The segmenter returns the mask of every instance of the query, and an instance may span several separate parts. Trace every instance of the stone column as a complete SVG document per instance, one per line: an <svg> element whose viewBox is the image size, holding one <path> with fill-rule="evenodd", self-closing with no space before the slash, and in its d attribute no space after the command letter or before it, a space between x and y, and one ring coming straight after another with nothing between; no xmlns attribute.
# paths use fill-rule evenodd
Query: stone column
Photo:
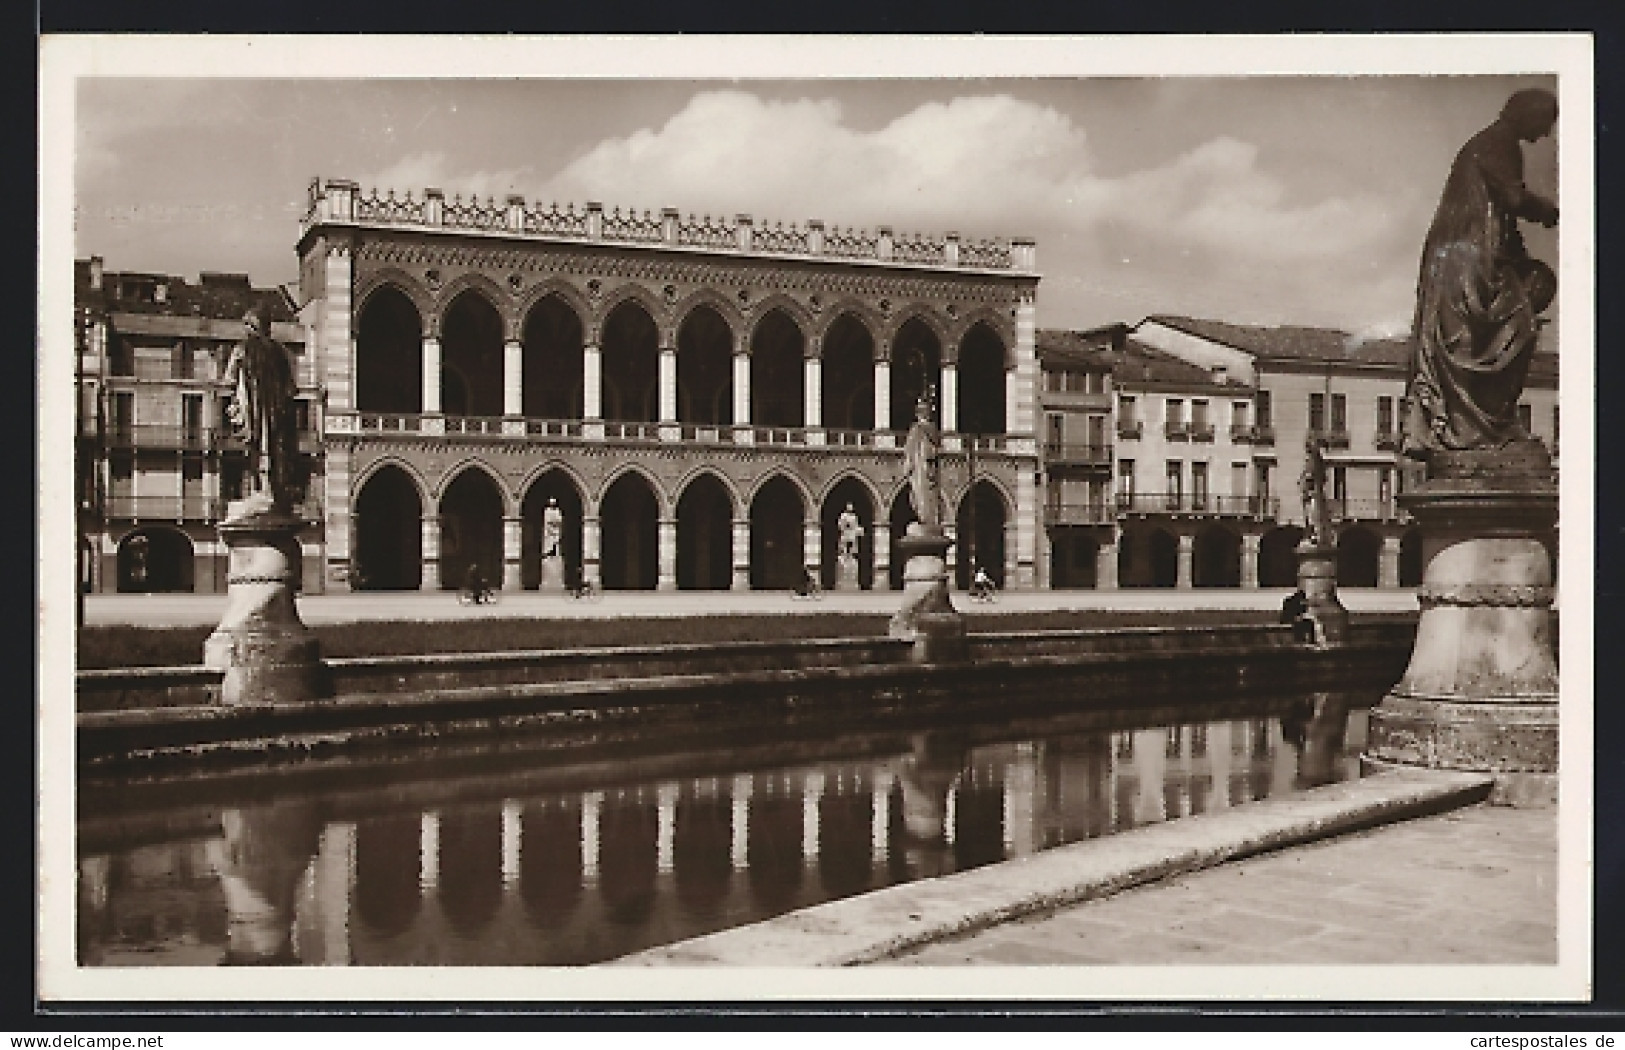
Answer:
<svg viewBox="0 0 1625 1050"><path fill-rule="evenodd" d="M1023 575L1019 560L1019 544L1020 522L1014 520L1005 522L1003 528L1004 550L1004 589L1032 589L1033 563L1030 559L1026 566L1027 579L1023 582Z"/></svg>
<svg viewBox="0 0 1625 1050"><path fill-rule="evenodd" d="M890 418L890 360L878 357L874 363L874 412L875 430L880 431L889 430L893 424Z"/></svg>
<svg viewBox="0 0 1625 1050"><path fill-rule="evenodd" d="M1178 538L1176 588L1181 589L1191 589L1193 585L1193 572L1194 536L1190 534L1180 534Z"/></svg>
<svg viewBox="0 0 1625 1050"><path fill-rule="evenodd" d="M438 591L441 585L440 558L441 534L441 521L437 513L429 512L421 518L421 561L422 567L420 589L424 591Z"/></svg>
<svg viewBox="0 0 1625 1050"><path fill-rule="evenodd" d="M523 344L516 340L508 340L504 345L503 372L503 393L504 415L511 417L519 417L523 415Z"/></svg>
<svg viewBox="0 0 1625 1050"><path fill-rule="evenodd" d="M595 586L601 587L601 524L599 516L595 514L584 514L582 522L582 569L583 579Z"/></svg>
<svg viewBox="0 0 1625 1050"><path fill-rule="evenodd" d="M658 523L658 572L657 589L661 591L677 590L676 566L677 560L677 523L675 519L661 518Z"/></svg>
<svg viewBox="0 0 1625 1050"><path fill-rule="evenodd" d="M1016 501L1013 538L1007 522L1006 551L1014 551L1013 571L1007 575L1005 586L1009 588L1030 589L1034 587L1036 575L1035 567L1038 538L1041 527L1039 519L1041 511L1038 498L1038 486L1034 476L1038 462L1034 459L1018 463L1018 474L1016 484Z"/></svg>
<svg viewBox="0 0 1625 1050"><path fill-rule="evenodd" d="M872 788L871 845L872 863L879 864L886 860L889 853L890 809L890 797L893 780L890 772L877 772Z"/></svg>
<svg viewBox="0 0 1625 1050"><path fill-rule="evenodd" d="M677 419L677 402L678 398L677 375L677 353L675 347L662 345L658 353L658 391L659 411L658 420L662 423L674 423Z"/></svg>
<svg viewBox="0 0 1625 1050"><path fill-rule="evenodd" d="M522 808L517 802L505 801L501 808L501 877L505 889L511 889L517 886L521 873L522 849Z"/></svg>
<svg viewBox="0 0 1625 1050"><path fill-rule="evenodd" d="M1004 374L1005 385L1006 417L1008 431L1012 433L1016 432L1011 422L1021 413L1018 373L1012 369L1007 369ZM1030 411L1024 414L1030 415Z"/></svg>
<svg viewBox="0 0 1625 1050"><path fill-rule="evenodd" d="M503 516L503 563L501 588L505 591L517 591L522 589L522 553L523 519L518 516Z"/></svg>
<svg viewBox="0 0 1625 1050"><path fill-rule="evenodd" d="M602 417L602 352L598 345L589 342L583 346L583 419L589 423L589 436L602 437L603 430L600 424Z"/></svg>
<svg viewBox="0 0 1625 1050"><path fill-rule="evenodd" d="M437 337L425 335L422 340L422 414L427 415L438 415L442 412L441 395L441 347Z"/></svg>
<svg viewBox="0 0 1625 1050"><path fill-rule="evenodd" d="M1241 537L1240 583L1242 588L1255 589L1259 586L1259 562L1261 538L1258 534L1248 533Z"/></svg>
<svg viewBox="0 0 1625 1050"><path fill-rule="evenodd" d="M601 809L604 795L601 791L592 791L582 794L580 815L581 865L583 881L596 884L599 872Z"/></svg>
<svg viewBox="0 0 1625 1050"><path fill-rule="evenodd" d="M817 579L822 580L821 566L822 562L821 523L817 515L817 508L813 508L811 517L804 522L803 564Z"/></svg>
<svg viewBox="0 0 1625 1050"><path fill-rule="evenodd" d="M1384 588L1399 588L1400 582L1401 536L1385 536L1382 540L1382 547L1380 555L1378 586Z"/></svg>
<svg viewBox="0 0 1625 1050"><path fill-rule="evenodd" d="M676 785L668 782L657 786L656 797L657 822L656 827L656 846L657 872L669 873L674 870L674 846L677 793Z"/></svg>
<svg viewBox="0 0 1625 1050"><path fill-rule="evenodd" d="M326 571L325 590L330 593L345 593L355 588L351 577L352 561L353 513L351 507L351 491L353 463L353 452L342 442L328 443L321 480L324 512L326 516L324 535L326 550ZM218 487L219 475L213 473L214 483Z"/></svg>
<svg viewBox="0 0 1625 1050"><path fill-rule="evenodd" d="M738 775L733 778L731 797L731 839L730 848L731 864L734 870L741 871L748 868L749 805L753 790L752 778L748 775Z"/></svg>
<svg viewBox="0 0 1625 1050"><path fill-rule="evenodd" d="M748 426L752 423L751 410L751 358L741 342L736 344L733 359L733 422L735 426Z"/></svg>
<svg viewBox="0 0 1625 1050"><path fill-rule="evenodd" d="M891 527L888 520L878 520L872 525L873 580L872 589L876 591L890 590Z"/></svg>
<svg viewBox="0 0 1625 1050"><path fill-rule="evenodd" d="M1039 368L1036 353L1036 289L1029 289L1022 293L1015 309L1015 343L1013 348L1014 368L1006 373L1006 425L1008 433L1014 435L1034 435L1038 432L1037 399Z"/></svg>
<svg viewBox="0 0 1625 1050"><path fill-rule="evenodd" d="M353 411L356 400L354 387L355 375L352 338L352 255L348 243L330 243L326 245L325 304L318 317L320 366L329 411L342 413Z"/></svg>
<svg viewBox="0 0 1625 1050"><path fill-rule="evenodd" d="M431 897L437 890L439 878L440 858L439 835L439 817L436 811L422 813L420 820L420 896L424 898Z"/></svg>
<svg viewBox="0 0 1625 1050"><path fill-rule="evenodd" d="M1105 590L1116 590L1119 586L1118 572L1119 546L1119 539L1114 530L1114 534L1098 547L1096 558L1096 589Z"/></svg>
<svg viewBox="0 0 1625 1050"><path fill-rule="evenodd" d="M941 416L941 429L944 433L957 431L957 367L955 363L945 361L941 368L941 388L939 401Z"/></svg>
<svg viewBox="0 0 1625 1050"><path fill-rule="evenodd" d="M824 778L822 773L812 772L805 775L802 790L803 822L802 854L804 864L816 864L820 846L819 803L824 790Z"/></svg>
<svg viewBox="0 0 1625 1050"><path fill-rule="evenodd" d="M822 428L821 409L822 400L821 395L821 358L809 355L804 360L804 399L803 420L804 426L810 429Z"/></svg>
<svg viewBox="0 0 1625 1050"><path fill-rule="evenodd" d="M748 591L750 587L750 524L748 519L736 519L731 522L732 534L732 566L731 589L735 591Z"/></svg>

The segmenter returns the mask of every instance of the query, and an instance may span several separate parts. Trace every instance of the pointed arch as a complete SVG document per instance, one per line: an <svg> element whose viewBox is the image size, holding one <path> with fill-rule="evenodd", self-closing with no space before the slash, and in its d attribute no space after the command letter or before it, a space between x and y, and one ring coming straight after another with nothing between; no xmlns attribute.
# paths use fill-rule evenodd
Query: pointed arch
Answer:
<svg viewBox="0 0 1625 1050"><path fill-rule="evenodd" d="M551 297L559 299L561 303L575 313L585 333L593 319L594 313L591 303L576 285L561 277L548 277L526 288L516 304L515 314L516 324L521 332L530 313L543 300Z"/></svg>
<svg viewBox="0 0 1625 1050"><path fill-rule="evenodd" d="M838 471L830 477L817 493L817 505L822 506L839 486L848 481L855 481L862 486L875 506L889 505L889 501L883 500L881 493L869 477L855 469L847 469Z"/></svg>
<svg viewBox="0 0 1625 1050"><path fill-rule="evenodd" d="M683 494L694 483L705 477L714 478L729 496L732 514L737 519L748 505L737 486L725 473L708 463L703 463L693 467L679 478L673 487L673 494L676 501L680 501Z"/></svg>
<svg viewBox="0 0 1625 1050"><path fill-rule="evenodd" d="M713 308L729 329L733 345L730 349L730 354L743 343L749 330L745 315L736 302L712 288L700 288L690 293L675 304L670 311L671 325L673 332L679 331L694 310L703 305Z"/></svg>
<svg viewBox="0 0 1625 1050"><path fill-rule="evenodd" d="M386 454L370 462L353 475L351 483L351 495L352 507L356 497L371 478L387 467L394 467L403 472L413 485L423 507L432 506L436 501L436 497L426 479L411 462L397 455Z"/></svg>
<svg viewBox="0 0 1625 1050"><path fill-rule="evenodd" d="M646 311L659 333L665 334L668 330L669 312L656 294L641 284L634 281L627 281L605 291L591 319L590 334L601 342L603 327L615 310L628 302L636 302Z"/></svg>
<svg viewBox="0 0 1625 1050"><path fill-rule="evenodd" d="M438 333L437 311L434 299L418 278L400 268L387 267L371 272L359 281L353 298L352 315L352 326L358 322L367 305L369 299L384 288L391 288L405 296L417 310L421 328L430 334Z"/></svg>
<svg viewBox="0 0 1625 1050"><path fill-rule="evenodd" d="M887 351L886 341L881 337L886 328L886 322L879 312L869 304L860 300L844 298L827 305L822 313L822 322L816 329L821 354L824 340L832 327L844 316L851 316L867 333L873 343L876 359L884 359L880 356Z"/></svg>
<svg viewBox="0 0 1625 1050"><path fill-rule="evenodd" d="M746 346L753 339L760 324L767 316L775 311L783 312L802 333L804 338L811 342L813 335L819 331L818 319L805 305L786 293L773 292L754 302L745 317Z"/></svg>
<svg viewBox="0 0 1625 1050"><path fill-rule="evenodd" d="M470 272L462 274L450 281L437 293L435 301L435 332L442 332L445 314L461 295L472 291L487 303L502 321L504 340L514 340L518 338L514 312L511 308L512 296L486 274L479 272Z"/></svg>
<svg viewBox="0 0 1625 1050"><path fill-rule="evenodd" d="M882 341L889 346L895 339L902 327L912 320L918 320L930 328L943 349L944 361L950 345L949 335L951 327L946 317L929 303L919 302L910 302L893 310L884 331Z"/></svg>
<svg viewBox="0 0 1625 1050"><path fill-rule="evenodd" d="M783 478L792 484L801 497L804 512L808 509L818 505L813 499L813 495L804 482L792 472L782 467L772 467L751 485L743 504L748 507L756 498L764 487L776 478Z"/></svg>
<svg viewBox="0 0 1625 1050"><path fill-rule="evenodd" d="M1004 346L1006 355L1005 369L1016 368L1015 351L1015 324L1009 308L981 305L962 314L954 325L947 345L952 348L953 360L957 361L959 345L970 331L979 324L987 325Z"/></svg>
<svg viewBox="0 0 1625 1050"><path fill-rule="evenodd" d="M591 494L591 488L576 466L562 458L554 457L535 463L515 487L521 501L535 483L545 475L552 472L558 472L568 477L584 499Z"/></svg>
<svg viewBox="0 0 1625 1050"><path fill-rule="evenodd" d="M471 454L450 464L441 474L433 493L433 505L438 506L445 496L447 489L463 474L470 470L481 472L492 482L501 498L504 516L512 516L517 513L516 502L499 470L478 456Z"/></svg>
<svg viewBox="0 0 1625 1050"><path fill-rule="evenodd" d="M660 518L668 519L672 516L674 503L654 473L641 464L633 462L624 462L606 474L596 491L590 493L594 507L599 509L605 496L617 481L629 474L636 474L647 484L655 497Z"/></svg>

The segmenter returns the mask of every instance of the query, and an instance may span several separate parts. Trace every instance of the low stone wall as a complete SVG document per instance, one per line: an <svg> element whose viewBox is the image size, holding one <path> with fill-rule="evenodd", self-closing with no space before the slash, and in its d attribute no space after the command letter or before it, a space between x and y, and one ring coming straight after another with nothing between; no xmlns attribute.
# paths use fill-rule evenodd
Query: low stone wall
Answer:
<svg viewBox="0 0 1625 1050"><path fill-rule="evenodd" d="M760 717L831 718L866 715L884 708L939 708L945 712L1060 702L1148 702L1202 692L1385 688L1402 673L1414 634L1414 618L1394 618L1356 625L1346 646L1323 650L1294 643L1288 627L1155 628L972 635L968 660L931 666L909 661L910 643L882 638L337 660L329 665L338 694L331 699L230 708L217 705L218 674L197 667L81 672L77 736L80 761L101 764L156 757L251 759L373 742L421 741L469 734L634 723L655 719Z"/></svg>

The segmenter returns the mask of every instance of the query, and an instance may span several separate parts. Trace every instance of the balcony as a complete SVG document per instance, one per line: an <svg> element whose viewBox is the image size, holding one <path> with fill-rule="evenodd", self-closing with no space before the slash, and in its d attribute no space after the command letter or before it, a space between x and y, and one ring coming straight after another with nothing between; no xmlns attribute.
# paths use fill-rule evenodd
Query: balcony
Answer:
<svg viewBox="0 0 1625 1050"><path fill-rule="evenodd" d="M1079 503L1051 503L1045 505L1045 524L1050 525L1109 525L1116 521L1116 508L1108 502L1098 501Z"/></svg>
<svg viewBox="0 0 1625 1050"><path fill-rule="evenodd" d="M1213 424L1204 422L1193 422L1187 427L1192 442L1214 442L1215 429Z"/></svg>
<svg viewBox="0 0 1625 1050"><path fill-rule="evenodd" d="M1332 519L1337 522L1397 522L1409 520L1409 515L1400 509L1394 499L1330 499L1327 504Z"/></svg>
<svg viewBox="0 0 1625 1050"><path fill-rule="evenodd" d="M1331 429L1331 430L1311 428L1309 433L1312 438L1323 443L1327 449L1347 449L1350 444L1350 435L1346 429Z"/></svg>
<svg viewBox="0 0 1625 1050"><path fill-rule="evenodd" d="M1240 424L1232 423L1229 429L1229 435L1232 443L1246 443L1252 440L1254 428L1247 424Z"/></svg>
<svg viewBox="0 0 1625 1050"><path fill-rule="evenodd" d="M162 424L128 424L107 426L104 436L106 446L117 449L203 451L239 450L245 447L242 438L234 429ZM305 430L298 433L299 451L313 453L321 451L321 438L316 432Z"/></svg>
<svg viewBox="0 0 1625 1050"><path fill-rule="evenodd" d="M1189 432L1188 425L1183 422L1171 422L1165 422L1164 429L1165 440L1172 441L1178 441L1189 440Z"/></svg>
<svg viewBox="0 0 1625 1050"><path fill-rule="evenodd" d="M1250 442L1256 445L1264 445L1273 446L1275 441L1275 432L1273 426L1268 423L1254 425L1251 429Z"/></svg>
<svg viewBox="0 0 1625 1050"><path fill-rule="evenodd" d="M1137 420L1119 420L1117 424L1117 435L1119 439L1130 440L1139 439L1142 435L1142 423Z"/></svg>
<svg viewBox="0 0 1625 1050"><path fill-rule="evenodd" d="M1267 520L1276 518L1279 510L1279 499L1251 496L1220 496L1192 493L1166 492L1121 494L1117 498L1117 507L1120 513L1127 515L1200 515Z"/></svg>
<svg viewBox="0 0 1625 1050"><path fill-rule="evenodd" d="M1050 443L1045 446L1044 454L1046 462L1051 465L1109 466L1112 460L1112 446L1108 444L1073 443Z"/></svg>
<svg viewBox="0 0 1625 1050"><path fill-rule="evenodd" d="M1387 431L1378 431L1374 438L1374 445L1378 450L1391 451L1397 451L1400 444L1400 436L1397 432Z"/></svg>
<svg viewBox="0 0 1625 1050"><path fill-rule="evenodd" d="M104 502L104 518L137 522L143 521L192 522L216 522L225 514L227 500L203 496L149 495L113 495L107 496ZM295 505L292 509L296 516L306 522L319 522L323 516L317 499L308 499Z"/></svg>

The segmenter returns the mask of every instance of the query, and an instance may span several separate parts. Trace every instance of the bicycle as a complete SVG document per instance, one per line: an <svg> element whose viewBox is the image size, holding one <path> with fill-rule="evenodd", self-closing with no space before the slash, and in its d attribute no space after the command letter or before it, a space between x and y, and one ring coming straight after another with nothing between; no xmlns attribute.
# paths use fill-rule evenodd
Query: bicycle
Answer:
<svg viewBox="0 0 1625 1050"><path fill-rule="evenodd" d="M497 593L489 589L485 589L478 591L472 591L465 589L458 593L459 604L467 606L474 605L497 604Z"/></svg>
<svg viewBox="0 0 1625 1050"><path fill-rule="evenodd" d="M820 581L811 573L807 573L800 584L792 590L792 598L796 600L821 600L823 596L823 589Z"/></svg>
<svg viewBox="0 0 1625 1050"><path fill-rule="evenodd" d="M997 586L991 579L980 578L972 581L971 585L968 589L968 596L971 600L986 603L992 603L997 601Z"/></svg>
<svg viewBox="0 0 1625 1050"><path fill-rule="evenodd" d="M574 600L595 602L602 599L603 593L599 585L588 579L582 579L579 583L566 589L566 593Z"/></svg>

